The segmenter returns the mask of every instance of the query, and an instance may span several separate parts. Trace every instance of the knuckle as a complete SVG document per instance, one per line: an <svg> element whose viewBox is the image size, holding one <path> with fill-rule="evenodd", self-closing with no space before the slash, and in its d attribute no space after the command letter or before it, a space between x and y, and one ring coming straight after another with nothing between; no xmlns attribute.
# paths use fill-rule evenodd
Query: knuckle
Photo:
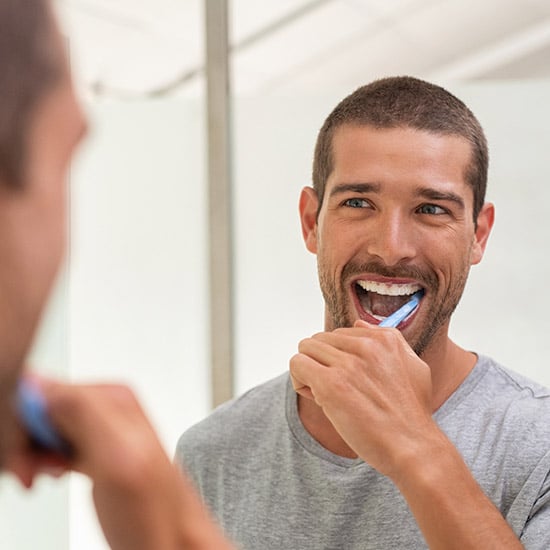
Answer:
<svg viewBox="0 0 550 550"><path fill-rule="evenodd" d="M298 368L302 360L303 355L300 353L296 353L291 357L289 361L289 365L291 372Z"/></svg>
<svg viewBox="0 0 550 550"><path fill-rule="evenodd" d="M338 393L347 393L351 385L350 374L350 368L331 368L329 391L334 391Z"/></svg>
<svg viewBox="0 0 550 550"><path fill-rule="evenodd" d="M396 347L401 339L401 334L398 329L392 328L388 328L383 330L381 336L380 342L383 348L388 349L392 349Z"/></svg>
<svg viewBox="0 0 550 550"><path fill-rule="evenodd" d="M305 338L300 341L298 345L298 349L299 353L303 353L304 351L308 346L311 340L310 338Z"/></svg>

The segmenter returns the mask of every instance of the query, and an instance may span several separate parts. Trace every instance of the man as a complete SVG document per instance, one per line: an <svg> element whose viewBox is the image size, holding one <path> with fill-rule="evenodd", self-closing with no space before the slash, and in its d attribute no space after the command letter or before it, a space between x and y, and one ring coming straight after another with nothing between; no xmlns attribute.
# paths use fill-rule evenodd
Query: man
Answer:
<svg viewBox="0 0 550 550"><path fill-rule="evenodd" d="M93 496L99 519L112 549L129 550L223 549L230 547L212 523L189 484L168 458L136 399L126 387L108 385L72 386L45 380L36 380L46 399L51 421L73 449L70 458L40 451L31 445L14 412L14 395L23 370L23 364L48 294L62 258L65 241L65 179L72 155L85 130L85 121L74 94L61 38L56 28L48 0L0 0L0 464L15 473L25 486L30 486L36 474L42 471L76 470L89 476L93 484Z"/></svg>
<svg viewBox="0 0 550 550"><path fill-rule="evenodd" d="M290 376L285 375L256 388L218 410L182 436L176 453L225 529L242 548L359 549L483 549L550 548L550 392L491 360L458 347L448 336L450 318L461 297L471 265L481 261L493 223L494 206L485 202L488 158L487 147L480 123L460 100L439 87L407 76L374 81L345 98L327 118L318 136L313 169L313 187L302 190L299 207L306 249L317 255L319 278L325 304L325 331L303 340L290 363ZM418 308L395 329L376 326L419 291L424 292Z"/></svg>

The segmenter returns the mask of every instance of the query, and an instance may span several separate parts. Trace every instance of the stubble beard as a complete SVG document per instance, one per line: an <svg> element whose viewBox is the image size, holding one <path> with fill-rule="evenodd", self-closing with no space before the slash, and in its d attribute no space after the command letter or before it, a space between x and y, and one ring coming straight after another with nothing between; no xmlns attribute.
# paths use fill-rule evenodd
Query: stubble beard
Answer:
<svg viewBox="0 0 550 550"><path fill-rule="evenodd" d="M388 268L376 262L360 265L347 263L337 283L336 277L331 277L328 270L321 260L318 265L319 282L324 299L327 317L327 330L334 330L338 328L352 327L357 318L353 304L349 303L347 288L348 282L354 273L374 273L389 277L409 277L419 281L432 295L437 297L440 289L440 283L435 273L428 273L415 268L406 267L402 268ZM407 338L408 343L416 354L420 356L429 348L441 327L448 323L458 304L463 293L467 280L469 269L469 264L464 262L458 275L442 296L433 301L428 311L424 314L426 320L418 335Z"/></svg>

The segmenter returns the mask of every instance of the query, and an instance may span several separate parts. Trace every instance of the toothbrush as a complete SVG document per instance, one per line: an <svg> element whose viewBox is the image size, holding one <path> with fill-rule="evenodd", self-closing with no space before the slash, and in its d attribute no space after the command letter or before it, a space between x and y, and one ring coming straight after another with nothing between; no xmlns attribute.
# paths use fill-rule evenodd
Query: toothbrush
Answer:
<svg viewBox="0 0 550 550"><path fill-rule="evenodd" d="M50 451L56 452L68 458L71 453L70 445L61 437L53 426L48 416L46 401L39 387L31 381L27 379L22 379L19 383L16 398L16 409L20 419L30 436L32 443L40 449Z"/></svg>
<svg viewBox="0 0 550 550"><path fill-rule="evenodd" d="M410 300L407 302L396 311L392 314L380 322L378 326L383 327L390 327L395 328L410 315L416 310L424 293L422 289L413 294Z"/></svg>

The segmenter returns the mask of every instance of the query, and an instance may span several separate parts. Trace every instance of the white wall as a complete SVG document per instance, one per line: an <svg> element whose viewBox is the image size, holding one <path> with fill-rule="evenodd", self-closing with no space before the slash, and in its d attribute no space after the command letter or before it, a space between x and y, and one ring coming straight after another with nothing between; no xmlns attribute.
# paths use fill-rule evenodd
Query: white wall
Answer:
<svg viewBox="0 0 550 550"><path fill-rule="evenodd" d="M202 105L198 102L154 102L110 103L94 106L92 120L95 132L74 172L72 191L72 230L70 296L70 329L69 340L71 377L82 379L117 379L131 384L141 398L159 431L168 453L173 454L176 440L182 429L205 415L208 410L208 385L206 329L207 293L205 222L205 191L203 165ZM71 487L71 548L82 550L100 548L102 537L98 534L90 508L88 483L78 479Z"/></svg>
<svg viewBox="0 0 550 550"><path fill-rule="evenodd" d="M490 354L512 368L550 386L550 318L550 295L546 283L550 278L550 259L548 255L550 239L550 216L548 210L550 195L550 164L547 157L550 144L550 107L548 103L550 83L534 81L530 83L479 85L457 88L463 98L479 116L486 130L492 156L487 198L496 204L496 218L494 230L483 262L472 269L470 281L461 304L455 316L452 331L457 341L467 348Z"/></svg>
<svg viewBox="0 0 550 550"><path fill-rule="evenodd" d="M72 236L69 281L61 290L37 357L49 366L54 356L74 380L113 378L131 383L146 405L170 455L180 432L208 412L207 291L205 222L206 204L201 104L172 99L152 102L108 103L92 107L93 134L74 169L72 185ZM323 119L347 90L310 97L271 97L240 99L235 106L235 226L237 393L285 370L299 340L322 328L322 304L317 282L315 260L302 245L297 210L300 187L308 184L315 135ZM518 84L489 84L450 86L474 109L487 131L492 154L488 197L497 204L497 220L484 262L473 269L463 302L456 314L451 332L462 346L492 355L511 367L550 385L546 312L550 307L550 293L544 288L550 269L546 254L550 222L545 206L550 203L550 167L546 161L550 138L549 82ZM44 481L38 492L26 497L0 485L0 536L19 549L66 550L97 550L105 547L90 508L87 483L77 477L69 489ZM34 519L37 536L31 535L28 510ZM70 499L70 521L61 521L66 515Z"/></svg>

